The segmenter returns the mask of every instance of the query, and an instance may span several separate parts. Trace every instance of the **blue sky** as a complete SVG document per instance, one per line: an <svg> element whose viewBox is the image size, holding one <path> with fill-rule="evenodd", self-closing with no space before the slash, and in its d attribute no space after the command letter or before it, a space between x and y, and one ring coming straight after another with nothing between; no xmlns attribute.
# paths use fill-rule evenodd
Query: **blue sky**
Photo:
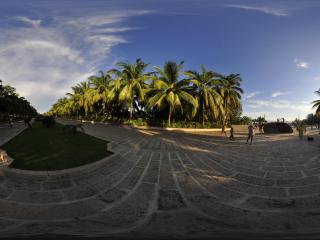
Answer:
<svg viewBox="0 0 320 240"><path fill-rule="evenodd" d="M185 61L185 69L198 70L201 63L208 68L225 74L240 73L243 79L243 86L245 93L243 97L243 114L253 117L264 115L270 120L282 117L290 121L298 117L302 118L312 111L310 102L316 99L314 92L320 87L320 58L319 54L320 32L320 1L271 1L262 1L174 0L85 0L59 0L55 1L41 0L2 0L0 4L0 79L16 87L19 93L24 96L41 112L47 111L56 100L70 90L70 86L82 81L99 70L107 70L120 60L134 61L138 57L153 65L162 66L165 60Z"/></svg>

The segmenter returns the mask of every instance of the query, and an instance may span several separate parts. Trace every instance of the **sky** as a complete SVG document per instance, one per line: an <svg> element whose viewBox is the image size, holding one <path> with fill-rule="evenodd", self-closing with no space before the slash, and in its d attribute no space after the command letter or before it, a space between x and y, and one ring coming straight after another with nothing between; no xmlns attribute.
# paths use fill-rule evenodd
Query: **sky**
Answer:
<svg viewBox="0 0 320 240"><path fill-rule="evenodd" d="M132 61L140 57L151 66L163 66L164 61L171 60L179 62L184 59L184 70L199 70L201 63L207 68L224 74L239 73L243 79L242 86L245 92L242 99L243 107L243 114L252 117L264 116L269 120L280 118L290 121L296 118L303 118L309 113L313 112L311 102L318 98L314 93L320 86L320 30L320 1L256 0L234 0L88 0L0 0L0 79L16 88L20 95L26 97L39 112L46 112L56 100L70 91L70 87L101 70L107 70L114 67L116 62L125 60Z"/></svg>

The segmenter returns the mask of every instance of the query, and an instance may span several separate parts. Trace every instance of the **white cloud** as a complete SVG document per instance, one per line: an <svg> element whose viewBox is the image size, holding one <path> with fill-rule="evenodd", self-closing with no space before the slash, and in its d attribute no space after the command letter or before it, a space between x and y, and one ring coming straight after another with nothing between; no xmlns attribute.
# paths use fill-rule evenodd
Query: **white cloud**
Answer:
<svg viewBox="0 0 320 240"><path fill-rule="evenodd" d="M271 96L274 98L280 96L291 94L291 92L273 92Z"/></svg>
<svg viewBox="0 0 320 240"><path fill-rule="evenodd" d="M261 92L257 91L255 92L253 92L246 94L245 93L243 98L244 100L252 98L256 96L257 95L261 94Z"/></svg>
<svg viewBox="0 0 320 240"><path fill-rule="evenodd" d="M68 17L54 16L46 16L50 21L46 22L40 19L36 20L21 16L12 16L13 26L10 28L0 28L1 33L0 44L0 79L4 80L4 84L9 84L15 87L18 93L28 99L40 112L47 111L55 101L66 93L70 91L70 87L80 81L86 80L88 76L96 73L99 69L101 64L112 63L114 59L110 59L110 53L113 47L119 44L128 42L124 36L119 35L134 28L123 26L127 18L149 13L148 11L138 10L139 11L105 12L95 13L95 16ZM25 26L19 27L13 24L18 20L27 23Z"/></svg>
<svg viewBox="0 0 320 240"><path fill-rule="evenodd" d="M222 6L227 7L236 8L249 11L256 11L261 12L265 14L277 16L288 16L288 12L282 9L275 9L271 7L263 6L253 6L245 5L227 4L229 5L224 5Z"/></svg>
<svg viewBox="0 0 320 240"><path fill-rule="evenodd" d="M270 120L275 120L283 117L287 120L291 121L298 117L303 118L309 113L313 113L312 106L309 102L296 101L282 100L257 100L249 99L244 105L245 109L244 114L247 114L249 116L256 117L257 115L266 114L266 118Z"/></svg>
<svg viewBox="0 0 320 240"><path fill-rule="evenodd" d="M310 66L311 65L307 62L301 60L297 58L294 58L294 61L293 61L298 69L304 68L302 69L308 69Z"/></svg>
<svg viewBox="0 0 320 240"><path fill-rule="evenodd" d="M34 27L39 27L41 25L42 21L38 19L38 20L27 18L29 17L22 16L18 16L17 15L16 20L32 25Z"/></svg>

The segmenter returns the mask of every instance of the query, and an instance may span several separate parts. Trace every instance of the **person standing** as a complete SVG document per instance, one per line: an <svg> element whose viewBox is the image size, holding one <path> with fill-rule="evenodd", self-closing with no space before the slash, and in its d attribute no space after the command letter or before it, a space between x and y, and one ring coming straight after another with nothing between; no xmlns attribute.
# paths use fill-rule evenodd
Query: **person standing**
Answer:
<svg viewBox="0 0 320 240"><path fill-rule="evenodd" d="M9 118L9 123L11 129L13 126L13 120L11 116Z"/></svg>
<svg viewBox="0 0 320 240"><path fill-rule="evenodd" d="M231 125L230 131L230 135L229 140L235 140L234 135L234 130L232 126Z"/></svg>
<svg viewBox="0 0 320 240"><path fill-rule="evenodd" d="M250 142L251 145L252 143L254 132L254 128L252 124L251 123L248 127L248 137L246 143L247 145L250 138L251 141Z"/></svg>

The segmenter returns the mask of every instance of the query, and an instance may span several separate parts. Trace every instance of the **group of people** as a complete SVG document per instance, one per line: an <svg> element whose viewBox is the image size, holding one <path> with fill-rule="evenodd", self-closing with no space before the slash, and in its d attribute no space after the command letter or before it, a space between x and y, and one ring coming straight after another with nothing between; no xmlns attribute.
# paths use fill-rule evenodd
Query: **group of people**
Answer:
<svg viewBox="0 0 320 240"><path fill-rule="evenodd" d="M246 142L247 145L250 139L250 144L252 144L254 134L257 128L258 130L259 128L259 134L263 134L263 128L264 124L261 123L257 124L249 124L248 129L248 136ZM230 134L229 139L231 140L235 140L234 135L234 130L232 126L230 128Z"/></svg>
<svg viewBox="0 0 320 240"><path fill-rule="evenodd" d="M25 119L24 117L24 125L29 128L33 128L32 127L30 123L31 119L30 117L26 117ZM9 124L10 128L13 128L14 120L13 122L13 117L11 116L9 116Z"/></svg>

